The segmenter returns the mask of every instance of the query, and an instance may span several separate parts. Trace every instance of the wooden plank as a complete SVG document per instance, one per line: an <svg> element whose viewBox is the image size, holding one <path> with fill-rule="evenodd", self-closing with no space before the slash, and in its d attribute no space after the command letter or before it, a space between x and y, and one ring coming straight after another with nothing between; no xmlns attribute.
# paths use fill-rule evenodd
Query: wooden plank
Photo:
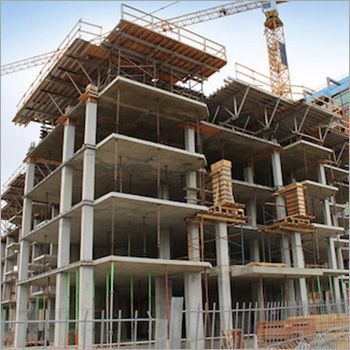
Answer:
<svg viewBox="0 0 350 350"><path fill-rule="evenodd" d="M287 265L282 263L277 263L261 262L251 262L246 265L248 266L255 266L272 267L287 267Z"/></svg>

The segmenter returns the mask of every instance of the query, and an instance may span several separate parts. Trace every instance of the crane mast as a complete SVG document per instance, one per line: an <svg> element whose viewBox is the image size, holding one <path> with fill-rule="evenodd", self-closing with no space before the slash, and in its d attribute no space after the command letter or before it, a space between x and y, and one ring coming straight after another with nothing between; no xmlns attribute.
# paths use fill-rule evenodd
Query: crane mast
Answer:
<svg viewBox="0 0 350 350"><path fill-rule="evenodd" d="M279 18L275 2L271 1L272 2L265 3L262 8L264 13L265 13L266 19L264 24L269 63L270 77L271 89L273 93L281 96L290 97L291 93L291 87L289 70L287 58L283 23Z"/></svg>

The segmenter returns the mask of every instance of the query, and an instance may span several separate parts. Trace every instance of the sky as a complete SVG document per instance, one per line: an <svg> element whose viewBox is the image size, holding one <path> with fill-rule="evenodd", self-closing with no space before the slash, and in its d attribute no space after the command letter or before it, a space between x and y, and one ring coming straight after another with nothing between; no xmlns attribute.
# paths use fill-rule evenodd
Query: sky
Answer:
<svg viewBox="0 0 350 350"><path fill-rule="evenodd" d="M288 61L292 84L305 86L316 89L324 85L327 77L339 78L349 73L349 1L290 1L278 7L280 17L284 23ZM81 17L88 22L102 25L104 32L111 30L120 20L121 1L9 1L1 0L1 65L54 50ZM241 63L268 76L268 64L266 44L263 32L264 16L261 9L251 11L234 15L187 27L199 34L226 46L228 60L228 64L205 83L205 92L209 93L221 87L226 76L235 77L235 62ZM5 182L22 162L31 142L39 142L39 125L31 123L26 127L15 125L11 121L16 112L18 102L40 71L40 66L1 77L1 185ZM227 3L228 1L179 1L154 15L164 18L170 18L191 12ZM174 1L125 1L124 3L149 13L169 4Z"/></svg>

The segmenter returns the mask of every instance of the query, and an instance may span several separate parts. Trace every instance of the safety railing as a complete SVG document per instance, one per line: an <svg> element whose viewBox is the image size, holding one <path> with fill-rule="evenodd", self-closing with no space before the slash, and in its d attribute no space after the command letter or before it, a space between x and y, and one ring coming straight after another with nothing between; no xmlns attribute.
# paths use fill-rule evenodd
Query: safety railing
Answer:
<svg viewBox="0 0 350 350"><path fill-rule="evenodd" d="M158 319L152 316L150 312L145 312L141 315L138 310L134 311L132 317L128 317L120 310L111 318L106 317L103 311L95 312L96 318L92 319L85 318L81 320L54 320L49 318L49 311L45 310L35 310L40 319L17 322L1 320L1 347L13 347L15 325L23 325L26 332L26 346L37 346L41 348L67 349L72 346L76 349L93 349L104 348L115 349L125 347L137 349L168 347L173 343L194 348L213 349L224 348L228 349L289 348L304 346L310 348L329 349L336 348L338 339L347 340L349 336L349 300L342 300L338 302L327 300L318 303L304 304L300 303L268 302L262 305L258 303L235 303L232 309L219 310L214 302L210 308L206 304L203 310L184 310L173 308L167 317ZM65 334L64 344L53 346L54 332L60 326ZM182 332L183 320L191 322L186 325L186 332ZM187 333L187 337L180 336Z"/></svg>
<svg viewBox="0 0 350 350"><path fill-rule="evenodd" d="M128 21L150 29L156 32L160 33L173 39L189 45L216 57L227 60L226 54L226 50L224 46L189 30L178 26L165 20L135 8L128 5L122 4L121 9L121 14L122 18Z"/></svg>
<svg viewBox="0 0 350 350"><path fill-rule="evenodd" d="M285 98L295 101L302 99L304 99L308 102L316 106L327 110L331 112L340 113L341 110L339 101L328 96L318 96L316 91L310 88L303 85L291 85L291 91L290 95ZM236 79L246 82L254 86L262 89L272 94L271 82L270 77L258 72L253 69L239 63L235 63L235 69Z"/></svg>
<svg viewBox="0 0 350 350"><path fill-rule="evenodd" d="M102 26L86 22L81 18L74 26L71 30L63 40L58 47L53 53L41 70L36 78L22 97L17 105L18 109L22 108L34 91L36 90L40 83L44 80L48 73L56 63L62 56L64 52L73 42L77 38L81 38L85 40L99 42L103 36L102 33Z"/></svg>

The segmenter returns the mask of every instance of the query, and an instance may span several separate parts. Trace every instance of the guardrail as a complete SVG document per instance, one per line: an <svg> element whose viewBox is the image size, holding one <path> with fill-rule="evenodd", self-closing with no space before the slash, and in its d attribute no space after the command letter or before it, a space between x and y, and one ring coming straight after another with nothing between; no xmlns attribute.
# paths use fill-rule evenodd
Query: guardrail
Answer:
<svg viewBox="0 0 350 350"><path fill-rule="evenodd" d="M155 344L166 344L175 338L180 345L191 342L195 348L211 349L274 348L294 348L299 345L312 345L307 348L329 349L332 342L345 333L349 336L349 304L347 299L337 302L326 300L319 303L312 303L308 305L298 303L270 302L262 304L256 303L235 303L231 309L219 310L214 302L210 309L206 303L204 310L176 310L178 315L172 319L173 312L166 318L155 318L149 310L141 314L136 309L129 318L119 310L115 310L112 317L106 317L104 310L95 312L95 318L56 320L50 319L48 309L38 308L29 311L41 319L16 322L1 320L0 325L1 333L0 346L12 347L16 324L24 324L27 331L26 341L28 346L41 346L42 348L67 349L73 346L77 349L119 348L148 349L155 348ZM54 325L62 324L66 330L66 343L62 346L53 346ZM181 337L182 322L188 315L193 321L192 327L195 331L192 336ZM83 333L81 339L86 339L88 329L94 333L94 345L88 345L85 341L77 345L79 328ZM164 323L163 333L156 332L157 322ZM178 333L172 334L172 329L166 330L172 325L178 329ZM226 329L222 329L221 318L225 318ZM282 344L293 344L293 347L278 347Z"/></svg>
<svg viewBox="0 0 350 350"><path fill-rule="evenodd" d="M316 96L317 91L303 85L291 85L291 95L288 97L287 95L285 98L295 101L302 99L306 99L310 103L314 105L325 109L331 112L340 112L340 102L330 97ZM235 67L236 79L244 81L252 85L267 91L267 92L272 93L271 82L270 77L258 72L251 68L239 63L235 63Z"/></svg>
<svg viewBox="0 0 350 350"><path fill-rule="evenodd" d="M226 54L226 50L224 46L189 30L178 26L165 20L135 8L128 5L122 4L121 7L121 17L128 21L142 26L167 36L173 39L189 45L216 57L227 60Z"/></svg>
<svg viewBox="0 0 350 350"><path fill-rule="evenodd" d="M17 105L18 109L22 108L32 94L37 88L41 82L45 79L48 73L51 69L62 56L64 52L72 43L76 38L83 38L90 41L95 40L101 40L102 36L102 26L86 22L82 19L79 20L63 40L58 47L53 53L44 66L41 70L36 78L29 87L20 100Z"/></svg>

